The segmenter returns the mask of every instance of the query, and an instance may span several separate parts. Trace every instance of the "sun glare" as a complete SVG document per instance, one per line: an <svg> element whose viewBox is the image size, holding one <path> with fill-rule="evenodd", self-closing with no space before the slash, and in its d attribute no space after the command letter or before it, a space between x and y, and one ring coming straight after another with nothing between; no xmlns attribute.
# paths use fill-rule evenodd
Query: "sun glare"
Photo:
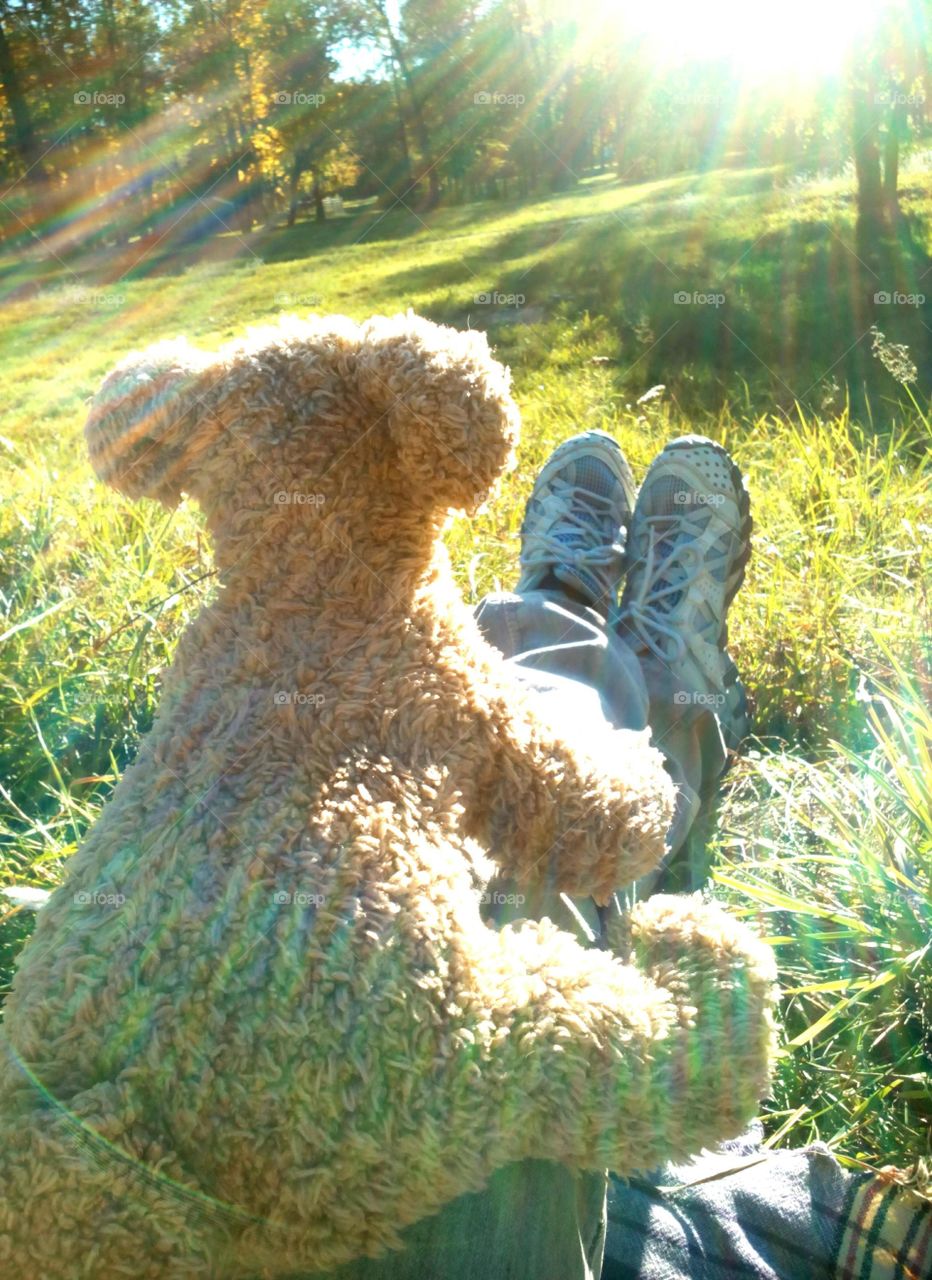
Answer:
<svg viewBox="0 0 932 1280"><path fill-rule="evenodd" d="M886 0L783 0L773 5L745 0L652 0L635 5L626 0L593 0L602 18L622 24L628 33L635 29L643 39L650 59L664 65L712 61L728 62L739 79L779 76L794 80L815 80L839 71L851 46L877 22L886 5Z"/></svg>

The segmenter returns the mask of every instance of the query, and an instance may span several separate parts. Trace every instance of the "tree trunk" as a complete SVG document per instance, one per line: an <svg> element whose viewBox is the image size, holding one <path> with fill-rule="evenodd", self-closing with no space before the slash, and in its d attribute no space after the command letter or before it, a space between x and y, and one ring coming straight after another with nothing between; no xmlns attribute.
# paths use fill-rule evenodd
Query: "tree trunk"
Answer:
<svg viewBox="0 0 932 1280"><path fill-rule="evenodd" d="M315 221L322 224L326 219L326 214L320 180L319 172L316 168L313 172L313 186L312 191L315 207Z"/></svg>
<svg viewBox="0 0 932 1280"><path fill-rule="evenodd" d="M114 10L113 0L105 0L102 9L104 17L104 24L106 32L107 46L111 59L115 57L117 49L117 25Z"/></svg>
<svg viewBox="0 0 932 1280"><path fill-rule="evenodd" d="M402 176L401 186L404 191L411 183L413 176L413 170L408 139L405 116L399 84L397 67L392 59L391 64L392 77L391 77L393 94L398 118L398 134L404 169Z"/></svg>
<svg viewBox="0 0 932 1280"><path fill-rule="evenodd" d="M21 84L12 49L8 41L3 21L5 15L0 12L0 82L12 119L12 145L22 164L25 176L35 166L40 170L30 175L33 181L44 179L45 174L38 165L39 148L28 104Z"/></svg>
<svg viewBox="0 0 932 1280"><path fill-rule="evenodd" d="M883 200L888 215L895 215L898 210L898 168L900 144L905 137L908 125L907 104L898 100L904 95L898 94L891 108L888 129L884 144L883 167Z"/></svg>
<svg viewBox="0 0 932 1280"><path fill-rule="evenodd" d="M895 212L898 206L898 163L899 141L895 133L891 130L886 137L884 149L883 182L883 198L885 207L888 212Z"/></svg>
<svg viewBox="0 0 932 1280"><path fill-rule="evenodd" d="M293 160L290 176L289 205L287 224L289 228L295 225L298 203L298 190L300 178L304 169L300 156L296 153Z"/></svg>
<svg viewBox="0 0 932 1280"><path fill-rule="evenodd" d="M407 89L415 135L421 154L422 176L426 175L428 180L427 209L434 208L439 201L440 195L439 175L432 159L432 148L424 110L402 47L393 30L385 9L381 5L379 9L391 52L392 59L396 64Z"/></svg>
<svg viewBox="0 0 932 1280"><path fill-rule="evenodd" d="M879 139L879 114L872 83L865 87L859 86L854 89L853 114L853 148L857 181L857 203L859 224L864 228L879 228L884 223L884 194L881 170L881 155Z"/></svg>

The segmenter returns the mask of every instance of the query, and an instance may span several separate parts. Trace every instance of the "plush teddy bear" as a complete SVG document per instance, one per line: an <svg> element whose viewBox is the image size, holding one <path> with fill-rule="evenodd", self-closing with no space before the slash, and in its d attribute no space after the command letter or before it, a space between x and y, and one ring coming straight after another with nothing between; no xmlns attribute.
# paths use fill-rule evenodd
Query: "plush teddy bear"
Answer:
<svg viewBox="0 0 932 1280"><path fill-rule="evenodd" d="M496 1168L530 1156L628 1173L739 1132L766 1088L772 1043L773 955L743 926L694 899L652 898L628 919L620 955L584 947L546 920L490 929L479 912L491 859L519 885L541 882L600 900L659 861L672 802L660 755L646 745L619 766L557 739L483 640L455 588L440 532L450 509L474 509L510 458L519 425L505 370L491 358L485 339L405 316L368 321L287 318L208 355L179 339L130 355L102 383L85 428L95 470L124 494L176 504L183 490L203 506L220 576L215 598L181 637L154 725L46 907L21 959L0 1038L0 1275L11 1280L176 1280L315 1272L398 1244L400 1230L484 1182Z"/></svg>

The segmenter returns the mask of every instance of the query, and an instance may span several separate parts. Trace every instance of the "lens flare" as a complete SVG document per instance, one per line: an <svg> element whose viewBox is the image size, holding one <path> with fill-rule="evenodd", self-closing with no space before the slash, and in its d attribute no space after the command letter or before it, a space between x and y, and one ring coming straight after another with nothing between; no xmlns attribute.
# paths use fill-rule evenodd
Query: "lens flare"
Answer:
<svg viewBox="0 0 932 1280"><path fill-rule="evenodd" d="M647 4L601 0L588 0L588 9L599 26L616 26L619 35L643 39L645 54L660 64L675 65L692 62L724 62L741 79L783 75L792 78L815 78L839 72L853 46L870 32L888 8L887 0L785 0L773 5L752 4L747 0L652 0Z"/></svg>

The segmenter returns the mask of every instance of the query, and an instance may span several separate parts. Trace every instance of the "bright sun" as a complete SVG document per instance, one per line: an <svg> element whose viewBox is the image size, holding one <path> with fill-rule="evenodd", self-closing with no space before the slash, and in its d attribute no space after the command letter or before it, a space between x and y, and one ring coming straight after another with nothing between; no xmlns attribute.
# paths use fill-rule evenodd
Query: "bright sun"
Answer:
<svg viewBox="0 0 932 1280"><path fill-rule="evenodd" d="M741 79L781 75L797 80L820 78L839 70L850 47L876 23L887 5L887 0L777 0L776 4L757 0L637 0L591 0L604 21L622 25L627 33L638 32L648 46L652 59L670 66L693 61L727 61Z"/></svg>

